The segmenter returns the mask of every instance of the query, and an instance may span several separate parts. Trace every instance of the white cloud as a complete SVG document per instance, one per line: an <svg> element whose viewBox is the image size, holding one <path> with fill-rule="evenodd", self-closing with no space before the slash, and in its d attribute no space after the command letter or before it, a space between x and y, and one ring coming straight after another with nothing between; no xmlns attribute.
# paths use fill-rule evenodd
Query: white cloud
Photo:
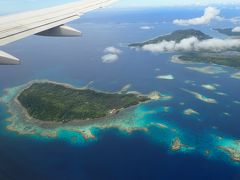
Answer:
<svg viewBox="0 0 240 180"><path fill-rule="evenodd" d="M140 28L140 29L145 30L150 30L154 28L153 26L143 26L141 27Z"/></svg>
<svg viewBox="0 0 240 180"><path fill-rule="evenodd" d="M170 80L174 80L175 79L173 75L169 74L171 75L160 75L156 77L157 79Z"/></svg>
<svg viewBox="0 0 240 180"><path fill-rule="evenodd" d="M239 32L240 34L240 26L238 27L236 27L232 29L232 32Z"/></svg>
<svg viewBox="0 0 240 180"><path fill-rule="evenodd" d="M239 24L240 22L240 17L234 17L230 19L229 20L234 24Z"/></svg>
<svg viewBox="0 0 240 180"><path fill-rule="evenodd" d="M101 57L103 63L112 63L118 60L119 59L119 55L123 52L121 50L113 46L108 46L110 47L105 48L103 52L106 54Z"/></svg>
<svg viewBox="0 0 240 180"><path fill-rule="evenodd" d="M102 55L102 59L101 57L103 63L112 63L118 60L119 58L120 57L116 54L107 54L103 56Z"/></svg>
<svg viewBox="0 0 240 180"><path fill-rule="evenodd" d="M123 52L121 50L112 46L105 48L104 53L111 54L120 54Z"/></svg>
<svg viewBox="0 0 240 180"><path fill-rule="evenodd" d="M197 25L208 24L214 19L218 19L219 17L218 15L220 14L220 10L214 7L207 7L205 10L204 15L200 17L189 19L177 19L172 22L175 24L185 26L193 25Z"/></svg>
<svg viewBox="0 0 240 180"><path fill-rule="evenodd" d="M240 41L237 39L215 39L217 38L199 41L196 37L191 37L181 40L180 42L170 41L163 41L159 43L154 44L150 44L143 46L142 50L149 51L155 53L168 52L181 51L185 52L198 51L204 51L219 52L224 51L231 50L234 48L239 48L240 46Z"/></svg>

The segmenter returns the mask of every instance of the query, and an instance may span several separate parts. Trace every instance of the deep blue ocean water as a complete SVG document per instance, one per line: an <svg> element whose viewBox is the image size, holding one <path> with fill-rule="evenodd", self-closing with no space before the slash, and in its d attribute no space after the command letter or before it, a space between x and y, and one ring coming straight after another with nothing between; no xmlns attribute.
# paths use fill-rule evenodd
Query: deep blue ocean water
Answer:
<svg viewBox="0 0 240 180"><path fill-rule="evenodd" d="M117 91L127 84L132 84L131 90L135 90L146 93L156 90L173 96L173 100L160 103L161 105L172 107L171 113L150 116L155 119L162 118L178 127L184 132L202 137L201 135L210 132L213 126L218 127L218 132L228 137L240 139L239 105L231 103L235 100L239 101L240 80L230 79L229 75L238 71L231 68L223 68L229 72L215 76L187 70L184 65L174 64L169 61L172 54L164 54L158 55L147 52L137 51L127 48L128 43L143 41L181 28L170 23L176 18L188 18L202 15L202 9L198 8L174 9L167 8L159 9L123 10L119 11L109 10L101 10L82 17L81 19L70 24L84 32L83 38L50 38L33 36L4 47L3 50L11 53L22 59L22 66L0 66L0 90L23 84L35 79L46 79L69 83L76 86L82 86L93 80L93 87L102 90ZM197 153L173 153L163 144L152 141L143 133L137 132L125 137L117 129L104 130L100 133L97 141L84 144L72 144L66 139L52 139L48 140L29 136L22 136L6 130L6 124L5 119L10 116L6 111L6 106L0 105L0 179L24 179L57 179L61 180L76 179L90 180L101 179L119 180L126 179L211 179L236 180L240 179L240 166L231 164L225 156L218 159L209 159ZM101 59L104 49L109 46L119 47L123 52L117 62L110 64L102 64ZM191 95L181 90L181 88L189 89L203 94L218 100L218 105L207 104L198 100ZM210 29L216 27L231 27L230 22L216 22L208 26L199 26L195 27L210 35L223 37ZM199 87L203 84L211 84L213 83L221 84L217 91L227 93L229 96L220 96L211 91ZM181 113L187 108L192 108L200 112L199 121L193 118L187 117ZM222 9L222 15L227 18L239 16L239 11L232 9ZM175 78L171 81L157 80L156 75L172 74ZM154 29L147 31L141 30L140 26L155 26ZM151 103L147 108L154 109L159 108L159 103ZM186 84L186 80L195 81L196 85ZM222 116L223 111L230 113L231 117ZM186 103L183 107L178 104L182 102ZM157 67L161 71L154 71Z"/></svg>

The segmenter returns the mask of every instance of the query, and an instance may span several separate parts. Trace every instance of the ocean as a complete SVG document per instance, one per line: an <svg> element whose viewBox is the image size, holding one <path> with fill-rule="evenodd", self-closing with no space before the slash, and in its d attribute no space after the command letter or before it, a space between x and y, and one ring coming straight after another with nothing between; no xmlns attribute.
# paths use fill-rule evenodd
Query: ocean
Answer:
<svg viewBox="0 0 240 180"><path fill-rule="evenodd" d="M80 38L57 38L33 36L3 47L2 50L11 53L22 60L22 64L18 66L0 66L0 96L7 97L6 88L13 88L37 79L42 80L46 79L81 87L92 81L91 87L99 90L116 92L126 85L131 84L130 90L145 93L157 91L173 98L169 100L162 100L141 105L112 120L89 128L97 139L87 141L72 131L72 127L57 129L58 136L54 138L48 138L37 135L22 135L14 131L9 131L6 127L10 124L5 120L12 115L8 113L6 103L1 103L0 110L0 179L13 180L17 179L30 180L35 179L82 180L99 180L146 179L150 180L169 179L205 179L236 180L240 179L240 164L232 161L229 155L219 150L217 146L227 146L240 148L235 142L240 139L239 103L240 99L239 93L240 85L239 80L230 77L239 70L220 66L213 66L223 69L225 73L208 74L190 70L185 67L205 67L210 65L202 64L188 65L171 63L171 57L177 53L154 54L144 51L138 51L127 47L129 43L144 41L176 30L190 28L173 25L172 21L177 18L188 18L200 16L203 8L197 7L193 8L182 8L124 9L116 11L111 9L104 9L88 14L69 24L82 31L84 35ZM217 28L231 27L232 25L228 20L214 22L210 25L191 27L215 37L226 37L215 32L212 28ZM115 63L102 63L101 57L105 54L104 49L110 46L118 47L122 52ZM172 140L178 136L184 143L194 148L187 148L179 152L173 152L170 147ZM223 8L221 15L227 18L239 16L239 11L233 7ZM193 96L196 92L205 97L214 99L218 103L212 104L204 102ZM199 115L189 116L183 113L187 109L194 109ZM160 75L171 75L175 78L171 80L155 78ZM212 91L201 87L205 84L215 85L216 90ZM164 125L169 129L157 128L156 124ZM144 26L154 27L146 31L140 28ZM73 142L73 138L77 137L77 142ZM206 151L210 151L210 155L205 155ZM147 132L141 129L148 128ZM27 130L19 124L23 130Z"/></svg>

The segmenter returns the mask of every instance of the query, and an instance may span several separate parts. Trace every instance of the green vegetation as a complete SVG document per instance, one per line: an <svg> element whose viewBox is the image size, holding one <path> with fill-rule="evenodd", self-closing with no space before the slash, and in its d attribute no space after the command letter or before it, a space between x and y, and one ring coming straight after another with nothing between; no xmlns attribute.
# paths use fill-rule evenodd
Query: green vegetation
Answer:
<svg viewBox="0 0 240 180"><path fill-rule="evenodd" d="M240 68L240 48L238 47L234 47L230 49L232 50L220 52L202 51L201 51L193 53L186 53L179 56L179 59L183 61L207 63L211 63L214 64L227 66L236 68ZM173 32L173 33L166 35L160 36L156 38L145 42L129 44L129 47L134 47L141 48L146 45L153 44L161 43L163 41L174 41L177 43L184 39L192 37L196 37L199 41L211 39L213 38L209 36L198 30L191 29L187 29L185 30L178 30ZM236 32L232 32L231 28L227 29L213 29L221 33L231 36L240 36L240 33Z"/></svg>
<svg viewBox="0 0 240 180"><path fill-rule="evenodd" d="M73 120L81 120L94 119L104 117L108 115L115 114L121 109L136 105L142 102L149 100L149 98L147 97L134 94L121 94L115 93L115 94L99 92L93 90L87 89L75 89L66 87L62 85L47 82L45 83L34 83L28 88L21 93L18 97L18 99L22 106L26 109L30 116L36 119L44 121L48 121L65 122Z"/></svg>
<svg viewBox="0 0 240 180"><path fill-rule="evenodd" d="M179 59L185 61L194 62L209 63L221 65L237 68L240 68L240 54L236 54L233 52L231 52L232 54L225 52L227 53L197 53L187 54L179 56Z"/></svg>
<svg viewBox="0 0 240 180"><path fill-rule="evenodd" d="M207 35L200 31L192 29L189 29L185 30L179 30L175 31L172 33L167 35L161 36L151 40L141 43L135 43L128 45L131 47L143 47L144 45L153 44L159 43L163 41L174 41L178 43L179 42L184 39L192 37L195 37L201 40L211 39L211 37Z"/></svg>
<svg viewBox="0 0 240 180"><path fill-rule="evenodd" d="M240 32L235 32L231 31L234 29L230 28L222 29L216 29L218 28L214 29L216 31L222 34L229 36L240 36Z"/></svg>

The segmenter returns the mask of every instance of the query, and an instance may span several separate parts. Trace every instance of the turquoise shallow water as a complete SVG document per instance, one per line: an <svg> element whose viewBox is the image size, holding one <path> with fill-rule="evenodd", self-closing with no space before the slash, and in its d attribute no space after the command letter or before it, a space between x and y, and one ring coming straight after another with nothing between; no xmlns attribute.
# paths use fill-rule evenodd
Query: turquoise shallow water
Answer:
<svg viewBox="0 0 240 180"><path fill-rule="evenodd" d="M239 124L239 92L240 84L238 79L231 78L230 75L239 71L231 68L221 67L226 73L211 75L189 70L185 65L175 64L170 61L172 54L164 54L158 55L126 48L126 43L141 41L180 28L172 25L171 20L177 16L191 16L200 14L200 11L182 10L161 10L135 12L98 12L71 24L86 33L81 39L59 39L32 37L3 48L23 59L23 65L16 67L0 67L0 84L3 103L0 105L1 133L0 157L2 164L0 168L0 177L31 179L141 179L174 179L179 178L188 179L235 179L239 177L239 164L232 160L228 153L219 149L219 145L240 151L238 140L240 139ZM167 97L173 97L143 104L128 110L113 118L86 126L69 126L52 129L46 129L23 123L19 117L14 117L11 122L4 121L11 116L7 111L7 104L19 89L15 87L18 87L34 79L47 79L80 87L85 85L92 81L91 87L101 90L110 91L118 91L127 84L131 84L130 90L146 93L158 91ZM120 48L123 52L118 61L112 64L102 64L101 59L104 47L113 46ZM177 153L171 150L172 142L178 137L184 145ZM214 24L209 27L197 27L203 31L212 35L220 36L211 30L212 26L226 26L226 24ZM155 76L173 74L174 80L158 80ZM214 99L217 103L207 103L195 94ZM216 90L212 91L202 88L203 84L216 85ZM153 25L155 29L148 31L144 31L139 28L143 25ZM185 111L190 109L200 113L187 115ZM208 65L191 65L195 67L204 67ZM225 12L224 16L229 16L229 12ZM152 16L145 16L150 12Z"/></svg>
<svg viewBox="0 0 240 180"><path fill-rule="evenodd" d="M98 141L99 136L101 136L101 132L107 129L115 129L120 131L122 135L129 136L135 132L141 132L153 142L168 147L170 151L175 151L173 142L178 138L180 145L177 150L177 152L198 154L210 159L226 161L233 165L239 166L239 162L233 160L239 156L240 146L238 139L225 134L219 131L217 127L207 127L201 128L201 125L196 125L202 123L200 112L196 114L185 114L183 110L182 113L185 121L192 121L196 123L190 124L188 128L184 127L177 122L171 121L168 116L177 113L174 107L165 105L170 102L174 103L174 97L167 95L161 95L160 100L154 100L150 102L142 104L124 111L119 114L118 115L84 125L72 124L74 125L68 124L53 128L40 127L40 126L31 122L22 121L27 118L21 115L21 110L13 102L17 94L28 85L25 85L5 90L6 94L2 96L1 101L8 106L8 111L12 115L10 119L7 119L8 123L6 126L8 130L18 133L19 135L30 136L37 139L44 140L58 139L69 142L71 144L78 144L82 145L88 143L92 143ZM207 104L204 100L203 103Z"/></svg>

